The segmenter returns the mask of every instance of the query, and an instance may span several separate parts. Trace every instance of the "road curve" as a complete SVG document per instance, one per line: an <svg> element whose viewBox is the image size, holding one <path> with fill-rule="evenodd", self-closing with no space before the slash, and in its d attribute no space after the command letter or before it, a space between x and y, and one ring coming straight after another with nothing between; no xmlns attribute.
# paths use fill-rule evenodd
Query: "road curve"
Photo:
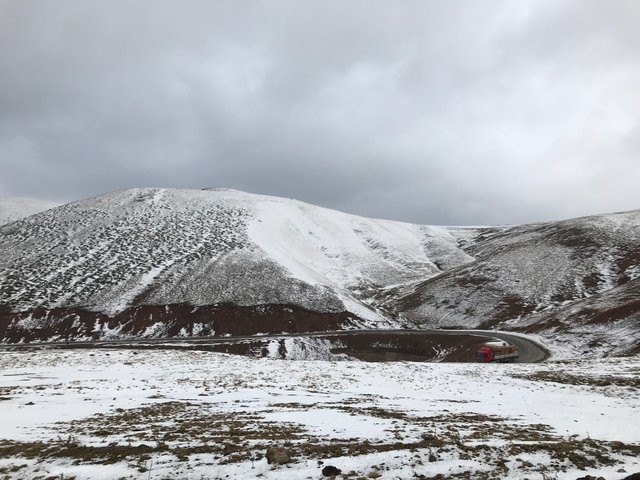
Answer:
<svg viewBox="0 0 640 480"><path fill-rule="evenodd" d="M550 352L540 344L526 336L519 334L514 334L503 332L484 332L487 336L491 336L515 345L518 347L519 353L518 363L537 363L545 360L550 356Z"/></svg>
<svg viewBox="0 0 640 480"><path fill-rule="evenodd" d="M376 334L411 335L465 335L483 337L488 337L508 342L517 346L519 350L518 363L533 363L543 361L549 357L549 351L534 340L523 335L504 332L477 330L411 330L407 329L385 330L373 329L369 330L349 330L296 333L286 333L270 335L237 336L221 337L195 337L161 338L123 339L84 341L56 342L42 342L22 344L0 344L0 350L18 350L38 348L87 348L153 346L159 347L163 345L176 346L228 344L239 343L249 341L266 341L275 339L317 337L333 337Z"/></svg>

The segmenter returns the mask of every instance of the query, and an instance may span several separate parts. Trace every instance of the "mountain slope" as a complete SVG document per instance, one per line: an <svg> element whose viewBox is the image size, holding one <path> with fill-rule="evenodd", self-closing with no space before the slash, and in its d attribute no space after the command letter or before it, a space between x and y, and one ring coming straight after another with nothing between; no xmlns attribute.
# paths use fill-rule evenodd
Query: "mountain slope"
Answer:
<svg viewBox="0 0 640 480"><path fill-rule="evenodd" d="M29 216L58 206L58 204L30 198L4 196L0 196L0 226Z"/></svg>
<svg viewBox="0 0 640 480"><path fill-rule="evenodd" d="M0 263L0 303L7 312L28 312L34 309L73 308L104 313L113 316L138 306L188 304L198 306L229 304L244 306L269 305L290 305L317 312L348 312L370 323L385 324L388 320L367 303L369 294L384 286L414 282L440 273L444 269L473 260L458 247L458 236L474 236L474 232L362 218L286 199L254 195L228 190L206 190L135 189L108 194L59 207L0 228L0 248L3 253Z"/></svg>
<svg viewBox="0 0 640 480"><path fill-rule="evenodd" d="M632 300L640 298L640 289L636 280L640 277L640 210L624 213L587 217L559 222L512 227L488 236L482 234L465 250L476 259L468 264L457 267L418 284L411 292L389 301L387 307L412 323L424 328L449 326L479 328L524 329L546 333L546 328L534 326L539 322L555 332L559 329L566 333L591 321L574 319L573 312L590 310L595 318L618 305L627 305L627 324L635 325L633 336L635 343L640 340L639 305ZM549 338L568 338L549 331ZM563 323L552 328L553 320L561 318ZM612 352L625 351L621 348L611 348ZM592 341L595 337L584 343L583 347Z"/></svg>
<svg viewBox="0 0 640 480"><path fill-rule="evenodd" d="M584 355L591 357L640 354L640 277L612 289L572 303L561 308L519 319L509 322L509 328L532 334L541 333L546 339L564 351L565 356Z"/></svg>

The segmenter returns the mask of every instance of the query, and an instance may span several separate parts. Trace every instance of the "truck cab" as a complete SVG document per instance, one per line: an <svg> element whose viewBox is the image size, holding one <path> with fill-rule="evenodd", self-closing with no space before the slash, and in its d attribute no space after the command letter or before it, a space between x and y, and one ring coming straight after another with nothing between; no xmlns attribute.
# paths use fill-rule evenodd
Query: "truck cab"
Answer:
<svg viewBox="0 0 640 480"><path fill-rule="evenodd" d="M477 353L476 357L478 362L491 362L493 359L493 351L491 347L485 345L480 348Z"/></svg>
<svg viewBox="0 0 640 480"><path fill-rule="evenodd" d="M477 353L476 357L478 362L486 363L491 362L513 362L518 358L519 354L517 346L508 343L503 341L497 341L493 342L488 342L481 346Z"/></svg>

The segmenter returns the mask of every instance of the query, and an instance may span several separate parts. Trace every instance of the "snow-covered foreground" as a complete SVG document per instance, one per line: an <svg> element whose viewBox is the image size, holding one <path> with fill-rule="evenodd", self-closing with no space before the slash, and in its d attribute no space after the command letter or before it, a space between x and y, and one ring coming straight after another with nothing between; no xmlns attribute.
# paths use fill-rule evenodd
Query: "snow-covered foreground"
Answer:
<svg viewBox="0 0 640 480"><path fill-rule="evenodd" d="M573 479L590 473L616 480L640 470L640 443L639 358L523 365L328 362L257 359L191 351L92 350L0 353L0 474L1 478L152 479L322 479L322 468L331 464L342 470L342 478L454 478ZM271 466L264 457L267 446L284 446L292 456L291 464Z"/></svg>

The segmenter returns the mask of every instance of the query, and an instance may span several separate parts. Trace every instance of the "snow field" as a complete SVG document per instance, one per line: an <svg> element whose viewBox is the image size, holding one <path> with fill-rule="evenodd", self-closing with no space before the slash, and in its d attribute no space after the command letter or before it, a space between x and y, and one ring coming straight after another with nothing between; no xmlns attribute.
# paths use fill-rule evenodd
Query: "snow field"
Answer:
<svg viewBox="0 0 640 480"><path fill-rule="evenodd" d="M321 465L335 465L343 471L341 478L363 478L375 471L383 479L431 477L541 479L543 473L562 480L591 473L615 480L626 476L616 470L639 471L640 431L637 375L640 370L640 358L524 365L335 362L256 359L191 351L87 350L0 354L0 476L25 479L52 476L84 478L141 478L166 479L243 478L290 479L320 478ZM285 445L293 455L292 464L270 467L263 456L268 445Z"/></svg>

